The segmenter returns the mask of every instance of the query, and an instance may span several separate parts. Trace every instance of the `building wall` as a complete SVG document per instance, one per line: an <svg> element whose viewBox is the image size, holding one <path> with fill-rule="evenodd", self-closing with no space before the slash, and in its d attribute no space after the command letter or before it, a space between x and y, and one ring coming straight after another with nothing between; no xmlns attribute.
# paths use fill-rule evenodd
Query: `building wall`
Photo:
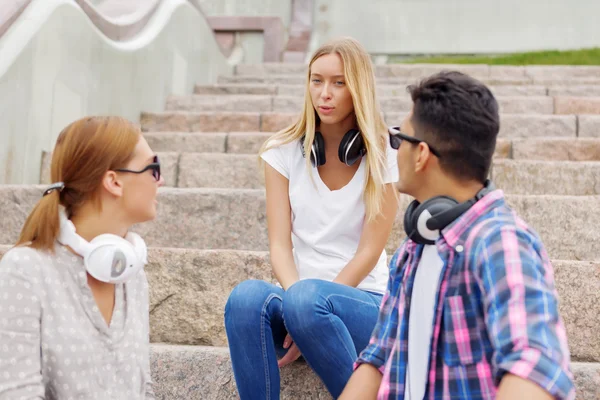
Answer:
<svg viewBox="0 0 600 400"><path fill-rule="evenodd" d="M597 20L600 13L600 1L592 0L426 0L315 0L311 50L332 37L350 35L361 41L371 54L492 53L526 51L544 49L571 49L600 46L600 25Z"/></svg>

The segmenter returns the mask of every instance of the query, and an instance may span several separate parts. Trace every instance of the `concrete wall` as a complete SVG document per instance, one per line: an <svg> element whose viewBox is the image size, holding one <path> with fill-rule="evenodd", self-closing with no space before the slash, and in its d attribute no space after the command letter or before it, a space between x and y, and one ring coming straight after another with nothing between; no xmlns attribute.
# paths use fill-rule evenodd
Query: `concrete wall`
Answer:
<svg viewBox="0 0 600 400"><path fill-rule="evenodd" d="M192 0L201 7L204 13L208 16L233 16L240 17L251 16L266 17L270 16L279 17L284 27L284 44L288 39L288 30L291 22L292 12L292 0ZM246 63L259 63L263 62L264 47L263 48L264 41L262 33L256 32L241 32L236 34L235 40L234 51L231 58L235 63L239 63L242 55ZM127 0L130 1L144 1L142 0Z"/></svg>
<svg viewBox="0 0 600 400"><path fill-rule="evenodd" d="M183 94L191 92L195 83L213 83L217 75L231 73L232 69L218 47L212 31L203 15L185 0L171 0L163 2L146 27L132 39L125 42L116 42L108 39L99 31L76 3L71 0L34 0L0 39L0 183L38 183L42 151L52 151L56 137L61 129L75 119L92 114L115 114L138 122L140 111L162 111L168 94Z"/></svg>
<svg viewBox="0 0 600 400"><path fill-rule="evenodd" d="M543 49L569 49L600 46L600 25L597 20L600 13L600 1L592 0L436 0L315 0L314 8L315 16L311 45L311 51L327 39L342 35L350 35L361 41L372 54L467 53L490 53L524 51Z"/></svg>
<svg viewBox="0 0 600 400"><path fill-rule="evenodd" d="M108 18L118 21L126 21L129 19L135 19L137 15L142 15L146 13L156 5L160 0L87 0L101 13Z"/></svg>
<svg viewBox="0 0 600 400"><path fill-rule="evenodd" d="M292 0L194 0L202 9L204 13L209 16L276 16L281 18L282 22L286 28L289 26L292 12Z"/></svg>

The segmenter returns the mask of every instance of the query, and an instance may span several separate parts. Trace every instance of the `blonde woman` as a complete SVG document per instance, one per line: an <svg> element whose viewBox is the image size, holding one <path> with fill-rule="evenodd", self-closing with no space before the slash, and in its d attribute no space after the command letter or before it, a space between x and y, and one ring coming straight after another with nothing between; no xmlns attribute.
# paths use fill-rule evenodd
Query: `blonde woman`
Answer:
<svg viewBox="0 0 600 400"><path fill-rule="evenodd" d="M260 151L265 162L266 201L271 264L279 285L253 280L242 282L231 293L225 308L225 323L235 378L241 399L278 399L280 390L280 368L302 356L321 379L334 398L341 393L352 372L352 367L357 355L368 343L388 279L387 255L384 248L392 227L398 203L393 184L398 178L396 153L389 145L386 128L378 106L372 65L369 56L358 42L348 37L326 44L317 50L309 64L304 106L298 122L274 135Z"/></svg>
<svg viewBox="0 0 600 400"><path fill-rule="evenodd" d="M0 399L154 399L149 363L148 285L143 267L146 262L146 247L143 239L128 231L132 225L153 219L156 214L156 197L158 188L164 183L160 173L160 163L135 125L119 117L90 117L76 121L65 128L59 136L52 156L51 175L54 184L47 189L25 222L17 246L7 252L0 262Z"/></svg>

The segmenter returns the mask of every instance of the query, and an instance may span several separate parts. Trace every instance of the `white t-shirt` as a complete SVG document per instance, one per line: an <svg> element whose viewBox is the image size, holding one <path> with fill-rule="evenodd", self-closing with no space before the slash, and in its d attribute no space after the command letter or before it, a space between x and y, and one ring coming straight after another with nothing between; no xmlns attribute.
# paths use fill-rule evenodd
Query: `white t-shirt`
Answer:
<svg viewBox="0 0 600 400"><path fill-rule="evenodd" d="M434 245L425 245L416 271L411 298L409 324L408 353L408 365L404 399L409 400L420 400L424 398L428 376L428 365L430 357L430 343L432 335L434 312L436 305L436 295L443 263Z"/></svg>
<svg viewBox="0 0 600 400"><path fill-rule="evenodd" d="M363 197L365 182L366 156L360 161L360 165L350 182L341 189L332 191L322 181L316 167L312 167L312 180L307 169L299 139L289 143L272 148L260 155L267 163L289 180L289 194L292 216L292 240L294 257L300 280L312 278L332 281L354 256L359 243L365 220L365 205ZM386 253L384 249L375 267L363 281L358 285L359 289L380 293L385 293L389 272ZM387 140L387 169L384 176L385 183L398 181L397 154Z"/></svg>

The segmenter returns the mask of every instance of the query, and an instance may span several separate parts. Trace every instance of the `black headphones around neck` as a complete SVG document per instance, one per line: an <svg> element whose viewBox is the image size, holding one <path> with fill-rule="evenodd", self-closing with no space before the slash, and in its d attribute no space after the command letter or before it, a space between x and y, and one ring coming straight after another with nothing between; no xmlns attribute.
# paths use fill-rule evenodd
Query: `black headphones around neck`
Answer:
<svg viewBox="0 0 600 400"><path fill-rule="evenodd" d="M412 201L405 212L404 219L404 229L408 237L415 242L419 244L433 244L439 235L439 231L446 227L470 208L478 201L496 188L490 180L486 180L483 188L471 199L460 204L454 199L448 196L437 196L427 200L421 204L416 200Z"/></svg>
<svg viewBox="0 0 600 400"><path fill-rule="evenodd" d="M362 136L359 130L355 129L351 129L343 137L338 150L338 156L340 161L350 166L360 159L366 154L366 150ZM316 130L311 152L311 164L316 167L326 164L326 159L325 146L323 137L321 133ZM305 157L304 144L305 136L303 136L301 140L301 145L303 157Z"/></svg>

